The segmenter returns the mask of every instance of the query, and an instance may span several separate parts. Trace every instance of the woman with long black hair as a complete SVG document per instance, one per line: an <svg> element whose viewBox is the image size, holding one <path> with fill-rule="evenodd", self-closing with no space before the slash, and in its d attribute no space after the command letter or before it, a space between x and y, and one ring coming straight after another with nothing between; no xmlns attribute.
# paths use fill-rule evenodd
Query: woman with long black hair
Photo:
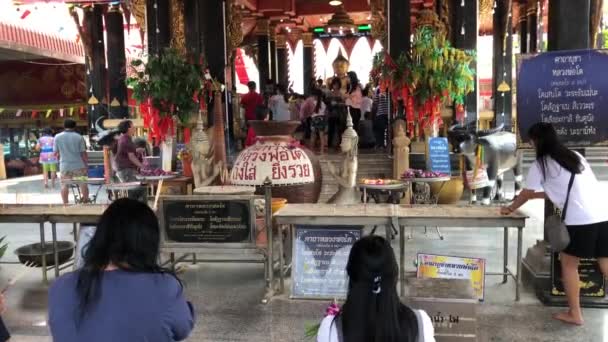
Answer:
<svg viewBox="0 0 608 342"><path fill-rule="evenodd" d="M69 342L108 342L169 342L185 340L193 328L194 318L192 307L185 299L182 284L173 273L160 267L158 263L160 230L156 215L147 205L134 200L123 198L113 202L101 216L95 234L89 243L84 254L84 266L81 270L64 275L56 280L49 291L49 324L54 341Z"/></svg>
<svg viewBox="0 0 608 342"><path fill-rule="evenodd" d="M431 320L426 312L419 310L413 310L400 302L396 287L398 278L398 266L392 248L387 240L379 236L372 235L361 238L352 247L346 269L349 279L347 298L338 316L327 316L322 322L317 335L317 342L434 342L434 332Z"/></svg>
<svg viewBox="0 0 608 342"><path fill-rule="evenodd" d="M600 190L600 185L590 166L583 156L569 149L560 142L555 128L550 123L537 123L529 129L528 135L536 151L536 160L529 170L525 189L516 197L511 205L502 208L502 214L509 214L516 210L529 200L546 198L552 201L558 208L563 209L571 185L564 221L570 236L570 244L560 254L563 282L569 307L568 311L555 314L554 318L563 322L576 325L583 325L583 320L579 297L580 292L578 266L581 258L597 258L603 275L608 276L608 211Z"/></svg>
<svg viewBox="0 0 608 342"><path fill-rule="evenodd" d="M349 108L354 127L357 132L359 131L359 123L361 119L362 115L361 109L363 100L362 88L356 72L350 70L347 74L349 78L348 90L347 93L346 104Z"/></svg>

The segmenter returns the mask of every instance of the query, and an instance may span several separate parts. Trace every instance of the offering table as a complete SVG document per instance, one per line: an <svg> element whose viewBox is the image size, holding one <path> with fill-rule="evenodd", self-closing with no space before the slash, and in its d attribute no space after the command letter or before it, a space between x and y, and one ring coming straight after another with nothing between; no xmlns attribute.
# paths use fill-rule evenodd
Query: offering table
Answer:
<svg viewBox="0 0 608 342"><path fill-rule="evenodd" d="M526 222L527 216L518 211L510 215L500 215L500 207L447 205L435 206L424 206L397 206L396 213L398 217L400 230L400 261L404 263L405 228L417 226L432 226L446 228L466 227L477 228L503 228L503 272L486 272L486 275L503 275L503 283L507 283L508 275L516 281L516 288L515 301L519 301L520 297L521 275L522 247L523 231ZM508 269L508 232L509 228L516 228L518 233L517 244L517 261L515 274ZM400 271L400 278L405 280L405 271L401 266ZM401 289L403 290L405 282L401 281Z"/></svg>
<svg viewBox="0 0 608 342"><path fill-rule="evenodd" d="M502 275L504 284L510 275L516 282L515 301L520 300L522 244L523 232L527 217L519 211L507 216L501 215L499 207L457 206L444 205L440 206L421 205L417 206L406 206L386 204L374 205L367 204L347 205L313 204L288 204L274 215L280 230L285 229L290 230L293 225L334 226L350 226L354 225L369 226L383 225L387 227L387 236L391 227L399 226L399 239L400 289L401 293L405 293L405 232L406 227L419 226L433 226L447 228L465 227L478 228L503 228L503 272L486 272L486 275ZM517 258L516 273L511 272L508 267L508 228L516 228L518 232L517 243ZM280 291L284 292L283 279L280 279L281 283ZM280 256L284 255L280 244ZM279 260L283 269L283 260Z"/></svg>
<svg viewBox="0 0 608 342"><path fill-rule="evenodd" d="M35 223L39 224L40 234L40 242L43 247L46 243L44 225L47 222L51 223L53 251L55 264L54 267L56 276L59 275L60 266L58 263L58 257L56 223L74 223L74 238L77 239L77 225L81 223L89 223L96 222L107 207L106 205L71 205L67 206L59 205L40 205L36 204L32 205L23 204L21 205L4 205L0 206L0 223ZM41 257L42 261L42 274L44 283L48 283L46 260L46 255L43 253Z"/></svg>

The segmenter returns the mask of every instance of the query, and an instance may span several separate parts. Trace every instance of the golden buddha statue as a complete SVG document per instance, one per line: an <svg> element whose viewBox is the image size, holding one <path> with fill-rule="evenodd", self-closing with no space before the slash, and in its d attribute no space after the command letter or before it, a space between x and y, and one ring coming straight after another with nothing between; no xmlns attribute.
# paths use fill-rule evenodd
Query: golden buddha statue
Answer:
<svg viewBox="0 0 608 342"><path fill-rule="evenodd" d="M335 60L333 61L332 66L335 75L331 77L326 80L326 85L331 88L332 79L336 77L340 79L341 83L341 89L344 94L348 90L349 78L347 74L350 64L348 60L342 55L340 50L339 53Z"/></svg>

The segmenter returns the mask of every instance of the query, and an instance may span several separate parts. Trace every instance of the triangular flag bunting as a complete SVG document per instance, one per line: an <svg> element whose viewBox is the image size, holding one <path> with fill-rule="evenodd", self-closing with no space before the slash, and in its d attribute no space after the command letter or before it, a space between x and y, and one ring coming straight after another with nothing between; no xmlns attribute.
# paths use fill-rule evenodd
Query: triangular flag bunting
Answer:
<svg viewBox="0 0 608 342"><path fill-rule="evenodd" d="M64 117L64 108L60 108L59 111L59 113L60 117Z"/></svg>
<svg viewBox="0 0 608 342"><path fill-rule="evenodd" d="M23 111L24 110L20 109L18 111L17 109L16 116L16 117L20 117Z"/></svg>
<svg viewBox="0 0 608 342"><path fill-rule="evenodd" d="M4 110L4 108L0 108L0 115Z"/></svg>
<svg viewBox="0 0 608 342"><path fill-rule="evenodd" d="M99 104L99 100L94 96L96 95L91 95L91 96L88 101L89 106L90 105L94 105Z"/></svg>
<svg viewBox="0 0 608 342"><path fill-rule="evenodd" d="M110 106L113 107L120 107L120 103L116 97L111 101L111 102Z"/></svg>
<svg viewBox="0 0 608 342"><path fill-rule="evenodd" d="M22 19L22 20L28 17L31 13L32 12L28 9L29 10L25 10L21 16L20 19Z"/></svg>
<svg viewBox="0 0 608 342"><path fill-rule="evenodd" d="M31 112L32 119L33 118L37 118L38 114L38 111L34 110Z"/></svg>
<svg viewBox="0 0 608 342"><path fill-rule="evenodd" d="M84 114L85 110L84 111L84 106L80 106L79 112L80 114Z"/></svg>
<svg viewBox="0 0 608 342"><path fill-rule="evenodd" d="M74 107L70 107L69 110L69 116L73 116L74 111Z"/></svg>
<svg viewBox="0 0 608 342"><path fill-rule="evenodd" d="M49 118L52 112L52 109L48 109L46 112L45 118Z"/></svg>

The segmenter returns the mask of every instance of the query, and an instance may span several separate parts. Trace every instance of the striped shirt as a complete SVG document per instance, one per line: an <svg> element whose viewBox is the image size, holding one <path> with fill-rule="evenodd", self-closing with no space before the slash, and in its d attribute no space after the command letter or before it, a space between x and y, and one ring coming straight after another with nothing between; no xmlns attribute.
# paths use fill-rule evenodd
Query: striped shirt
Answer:
<svg viewBox="0 0 608 342"><path fill-rule="evenodd" d="M373 101L377 108L377 112L375 116L388 115L388 109L389 111L388 105L389 105L388 101L388 97L386 92L381 92L379 88L375 93Z"/></svg>

